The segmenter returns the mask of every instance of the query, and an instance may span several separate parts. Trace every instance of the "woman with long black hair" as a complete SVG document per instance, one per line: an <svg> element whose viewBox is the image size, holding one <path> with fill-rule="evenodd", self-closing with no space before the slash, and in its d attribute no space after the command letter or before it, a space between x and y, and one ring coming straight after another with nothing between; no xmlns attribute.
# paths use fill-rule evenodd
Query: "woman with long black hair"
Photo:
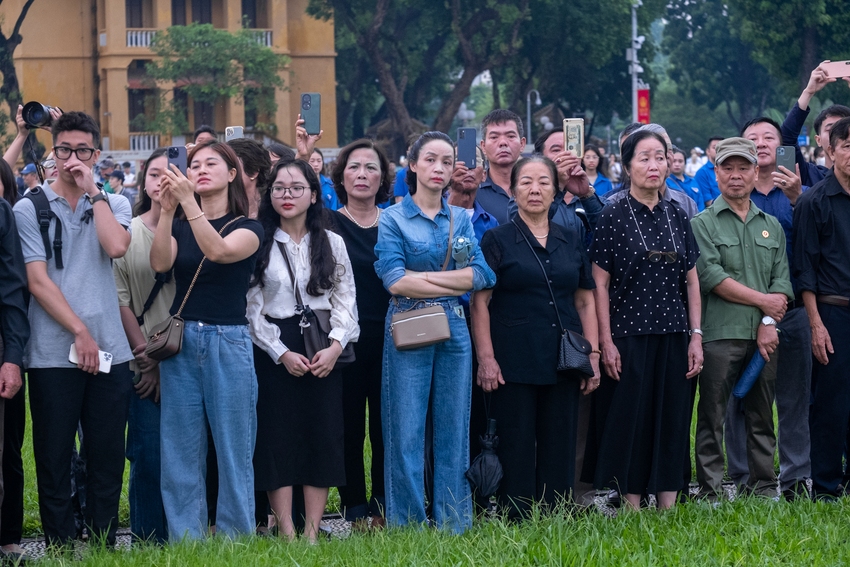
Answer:
<svg viewBox="0 0 850 567"><path fill-rule="evenodd" d="M292 539L295 535L292 513L293 485L303 485L306 515L304 537L311 542L317 541L320 523L327 501L329 487L345 485L343 446L342 376L336 362L348 342L357 340L359 333L354 281L350 262L342 238L326 229L320 182L308 162L282 160L273 165L270 185L262 197L258 220L262 223L264 237L248 296L248 317L254 346L254 357L259 386L257 409L258 433L254 459L256 489L266 491L282 537ZM302 331L302 306L330 312L330 346L308 358Z"/></svg>

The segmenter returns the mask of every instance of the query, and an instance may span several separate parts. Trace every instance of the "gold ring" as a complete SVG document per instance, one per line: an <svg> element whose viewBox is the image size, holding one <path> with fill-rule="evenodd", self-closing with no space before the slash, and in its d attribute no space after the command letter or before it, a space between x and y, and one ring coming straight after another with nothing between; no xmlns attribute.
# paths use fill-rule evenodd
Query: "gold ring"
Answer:
<svg viewBox="0 0 850 567"><path fill-rule="evenodd" d="M785 186L787 185L787 182L784 180L782 180L781 183L784 187Z"/></svg>

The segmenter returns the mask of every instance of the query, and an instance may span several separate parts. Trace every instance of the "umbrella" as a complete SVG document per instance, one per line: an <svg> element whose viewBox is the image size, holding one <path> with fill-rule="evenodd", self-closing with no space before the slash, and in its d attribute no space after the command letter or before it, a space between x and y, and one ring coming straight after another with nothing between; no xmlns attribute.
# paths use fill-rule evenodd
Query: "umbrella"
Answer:
<svg viewBox="0 0 850 567"><path fill-rule="evenodd" d="M733 390L732 395L737 398L741 399L745 397L752 387L760 375L766 363L760 352L756 351L750 361L748 365L737 382Z"/></svg>
<svg viewBox="0 0 850 567"><path fill-rule="evenodd" d="M465 474L473 489L482 497L487 498L496 492L503 477L502 466L495 451L500 440L496 434L496 419L488 419L487 433L479 438L482 451L473 461Z"/></svg>

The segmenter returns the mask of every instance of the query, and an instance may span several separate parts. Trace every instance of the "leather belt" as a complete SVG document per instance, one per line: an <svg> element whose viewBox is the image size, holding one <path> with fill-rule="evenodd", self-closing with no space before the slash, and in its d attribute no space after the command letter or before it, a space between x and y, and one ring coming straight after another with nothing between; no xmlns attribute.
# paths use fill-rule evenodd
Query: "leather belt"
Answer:
<svg viewBox="0 0 850 567"><path fill-rule="evenodd" d="M825 304L844 307L850 307L850 298L838 295L817 295L817 301Z"/></svg>

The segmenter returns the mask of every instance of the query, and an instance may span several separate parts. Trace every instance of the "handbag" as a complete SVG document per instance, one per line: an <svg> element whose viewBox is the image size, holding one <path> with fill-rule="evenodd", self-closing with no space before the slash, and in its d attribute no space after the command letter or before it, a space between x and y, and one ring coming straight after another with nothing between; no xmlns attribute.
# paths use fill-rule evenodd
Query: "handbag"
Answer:
<svg viewBox="0 0 850 567"><path fill-rule="evenodd" d="M146 356L155 360L162 361L181 352L184 327L184 321L180 316L183 310L202 269L206 256L201 260L182 302L176 314L166 319L152 328L148 336L148 340L145 352ZM219 236L232 223L244 217L243 214L227 222L219 231Z"/></svg>
<svg viewBox="0 0 850 567"><path fill-rule="evenodd" d="M300 325L305 344L306 356L312 361L316 353L329 347L331 343L329 334L332 329L330 321L331 314L330 310L324 309L314 310L303 302L286 250L282 242L276 241L286 264L289 274L291 283L295 292L296 302L296 314L302 315ZM355 355L353 343L349 341L343 349L336 361L333 369L339 369L350 364L355 361Z"/></svg>
<svg viewBox="0 0 850 567"><path fill-rule="evenodd" d="M590 360L590 355L593 349L591 343L579 333L564 328L561 319L554 293L543 265L527 237L513 219L512 222L523 237L533 256L537 261L543 273L550 294L557 318L559 327L562 331L559 348L557 367L557 372L572 372L591 377L595 375Z"/></svg>
<svg viewBox="0 0 850 567"><path fill-rule="evenodd" d="M447 316L442 305L433 305L419 309L415 308L421 303L427 304L426 300L416 302L410 309L393 314L391 318L391 332L396 350L408 350L440 343L447 341L451 338L451 334ZM450 220L448 244L446 255L441 271L445 271L448 265L452 248L453 222L453 213L450 207ZM398 306L398 299L392 299Z"/></svg>

